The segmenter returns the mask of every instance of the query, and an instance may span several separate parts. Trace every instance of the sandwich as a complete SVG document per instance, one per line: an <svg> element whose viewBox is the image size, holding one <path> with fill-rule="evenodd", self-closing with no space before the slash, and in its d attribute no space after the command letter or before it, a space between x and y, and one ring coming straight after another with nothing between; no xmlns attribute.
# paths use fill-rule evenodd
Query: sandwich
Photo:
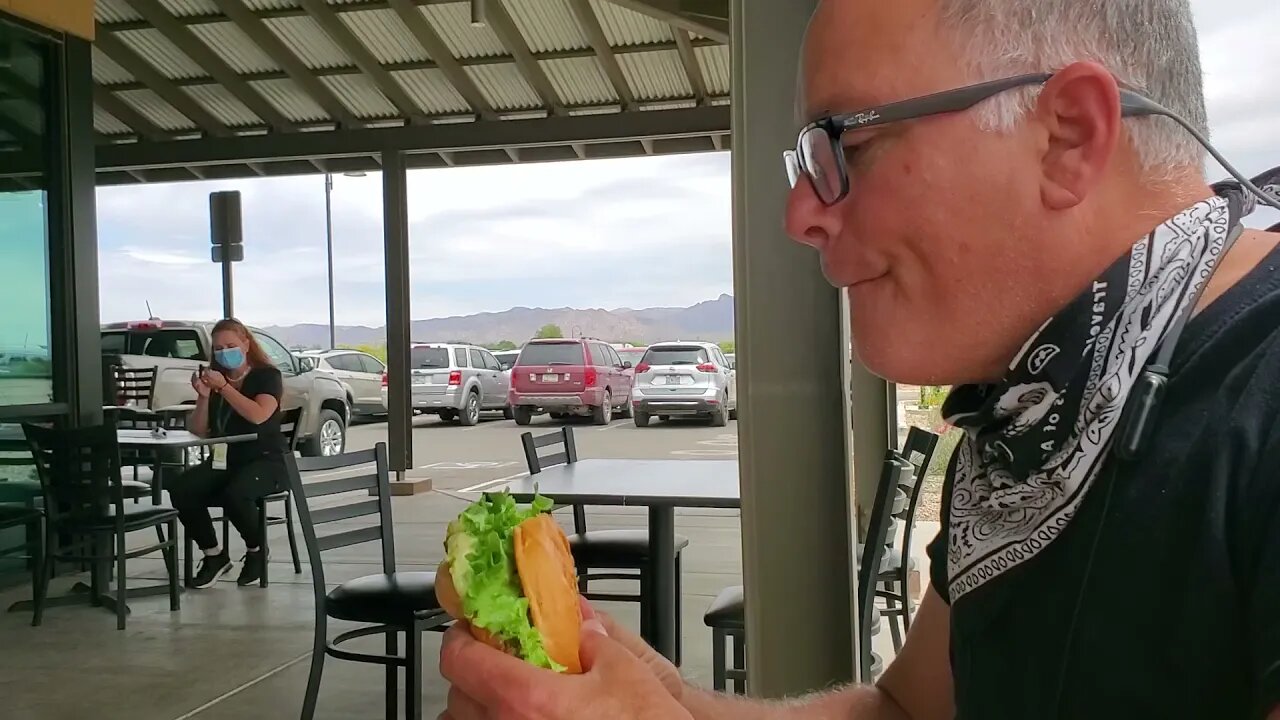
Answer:
<svg viewBox="0 0 1280 720"><path fill-rule="evenodd" d="M579 651L582 616L574 566L566 535L549 513L553 502L538 495L529 507L520 508L508 492L487 494L466 508L448 527L445 542L446 556L439 568L436 579L437 600L450 617L468 622L471 634L479 640L540 667L566 673L582 673Z"/></svg>

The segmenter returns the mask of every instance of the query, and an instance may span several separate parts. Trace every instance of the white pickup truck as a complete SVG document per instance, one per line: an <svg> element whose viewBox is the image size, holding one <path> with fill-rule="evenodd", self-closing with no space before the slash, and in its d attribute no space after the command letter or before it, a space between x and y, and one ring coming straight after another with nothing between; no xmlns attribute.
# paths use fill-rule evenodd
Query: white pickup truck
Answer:
<svg viewBox="0 0 1280 720"><path fill-rule="evenodd" d="M152 320L111 323L100 326L104 367L157 368L155 387L150 406L156 408L195 403L196 395L190 383L191 375L197 368L210 362L212 322L189 322ZM326 456L340 454L345 450L345 435L350 416L346 393L340 381L334 375L317 369L314 359L295 356L274 338L255 328L250 328L265 352L281 371L284 379L283 408L303 407L300 423L300 448L305 456Z"/></svg>

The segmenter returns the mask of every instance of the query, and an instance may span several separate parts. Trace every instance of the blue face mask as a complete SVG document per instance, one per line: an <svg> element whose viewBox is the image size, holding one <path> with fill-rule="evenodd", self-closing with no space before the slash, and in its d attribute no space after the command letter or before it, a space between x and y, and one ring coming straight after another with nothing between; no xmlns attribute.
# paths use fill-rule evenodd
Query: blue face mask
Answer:
<svg viewBox="0 0 1280 720"><path fill-rule="evenodd" d="M224 368L230 370L237 370L244 364L245 360L244 352L239 348L233 347L217 350L215 351L214 356L215 361Z"/></svg>

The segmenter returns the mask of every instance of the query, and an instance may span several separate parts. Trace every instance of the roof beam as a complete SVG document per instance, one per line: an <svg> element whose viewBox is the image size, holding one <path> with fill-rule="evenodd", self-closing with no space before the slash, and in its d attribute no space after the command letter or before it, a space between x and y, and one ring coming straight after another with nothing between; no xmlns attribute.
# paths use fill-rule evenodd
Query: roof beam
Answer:
<svg viewBox="0 0 1280 720"><path fill-rule="evenodd" d="M619 6L675 26L685 30L705 36L725 45L729 44L728 4L726 0L608 0Z"/></svg>
<svg viewBox="0 0 1280 720"><path fill-rule="evenodd" d="M551 115L557 116L565 114L565 108L552 84L533 55L523 37L511 18L502 0L496 0L485 4L484 8L486 21L495 34L511 54L522 76L533 88Z"/></svg>
<svg viewBox="0 0 1280 720"><path fill-rule="evenodd" d="M359 128L365 126L338 98L266 25L264 21L245 6L241 0L213 0L225 15L274 62L281 67L293 82L336 121L342 125Z"/></svg>
<svg viewBox="0 0 1280 720"><path fill-rule="evenodd" d="M230 163L267 162L313 158L367 156L385 149L432 153L456 151L568 145L578 143L635 141L644 138L662 139L703 137L731 131L729 106L711 106L700 108L650 111L625 114L569 116L508 122L431 125L250 136L163 143L144 142L98 146L96 157L98 171Z"/></svg>
<svg viewBox="0 0 1280 720"><path fill-rule="evenodd" d="M680 28L673 26L672 30L675 37L679 56L698 106L706 103L708 94L705 79L688 33Z"/></svg>
<svg viewBox="0 0 1280 720"><path fill-rule="evenodd" d="M491 105L459 63L438 33L412 0L388 0L391 6L430 58L434 60L448 81L477 113L481 119L488 120L496 119L496 113Z"/></svg>
<svg viewBox="0 0 1280 720"><path fill-rule="evenodd" d="M562 50L534 53L534 59L540 61L563 59L576 59L597 57L593 48ZM610 48L615 56L638 52L658 52L679 50L676 42L660 42ZM482 65L513 64L515 59L509 55L495 55L456 59L457 64L463 68ZM439 64L431 60L383 64L383 68L390 72L431 69L442 69ZM356 65L339 65L331 67L309 69L310 74L319 77L358 74L364 72ZM243 74L242 78L247 81L254 81L288 79L290 75L284 71L272 70ZM173 83L179 87L218 84L212 77L203 77L173 79ZM111 89L117 91L140 89L146 86L136 82L111 84ZM716 46L720 44L705 38L692 40L693 47Z"/></svg>
<svg viewBox="0 0 1280 720"><path fill-rule="evenodd" d="M129 4L169 41L186 54L237 99L261 119L276 130L282 132L297 131L297 126L238 75L224 60L188 28L180 23L156 0L129 0Z"/></svg>
<svg viewBox="0 0 1280 720"><path fill-rule="evenodd" d="M568 0L575 17L583 30L598 60L621 102L625 112L635 110L636 100L598 18L588 0Z"/></svg>
<svg viewBox="0 0 1280 720"><path fill-rule="evenodd" d="M209 135L220 137L228 137L233 133L223 122L215 117L193 98L175 85L157 70L111 33L98 33L94 44L109 57L179 112L184 115Z"/></svg>
<svg viewBox="0 0 1280 720"><path fill-rule="evenodd" d="M139 111L108 89L95 83L93 87L93 102L103 110L126 125L137 135L148 140L157 141L172 139L172 134L161 129Z"/></svg>
<svg viewBox="0 0 1280 720"><path fill-rule="evenodd" d="M320 25L323 30L375 84L378 88L409 122L424 122L423 112L369 50L359 40L335 14L326 0L298 0L299 5Z"/></svg>

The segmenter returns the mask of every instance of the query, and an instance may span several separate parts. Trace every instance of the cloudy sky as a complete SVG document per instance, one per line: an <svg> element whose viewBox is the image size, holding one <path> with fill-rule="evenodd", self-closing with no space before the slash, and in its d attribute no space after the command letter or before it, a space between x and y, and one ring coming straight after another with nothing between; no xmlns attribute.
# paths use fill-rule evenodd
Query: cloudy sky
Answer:
<svg viewBox="0 0 1280 720"><path fill-rule="evenodd" d="M409 174L412 311L415 319L508 309L513 306L636 307L687 305L732 291L729 155L719 154L414 171ZM322 176L102 188L98 191L102 314L105 321L145 318L147 300L157 315L172 318L213 318L220 310L219 270L208 259L208 193L233 188L242 191L246 260L236 267L237 314L261 325L327 321L324 196ZM1273 76L1280 54L1274 35L1280 28L1280 4L1272 0L1195 0L1214 143L1244 172L1251 175L1280 164L1280 87ZM380 175L335 178L333 198L337 323L381 325L384 317ZM1214 165L1209 176L1217 180L1225 173ZM1276 220L1261 212L1255 224Z"/></svg>

